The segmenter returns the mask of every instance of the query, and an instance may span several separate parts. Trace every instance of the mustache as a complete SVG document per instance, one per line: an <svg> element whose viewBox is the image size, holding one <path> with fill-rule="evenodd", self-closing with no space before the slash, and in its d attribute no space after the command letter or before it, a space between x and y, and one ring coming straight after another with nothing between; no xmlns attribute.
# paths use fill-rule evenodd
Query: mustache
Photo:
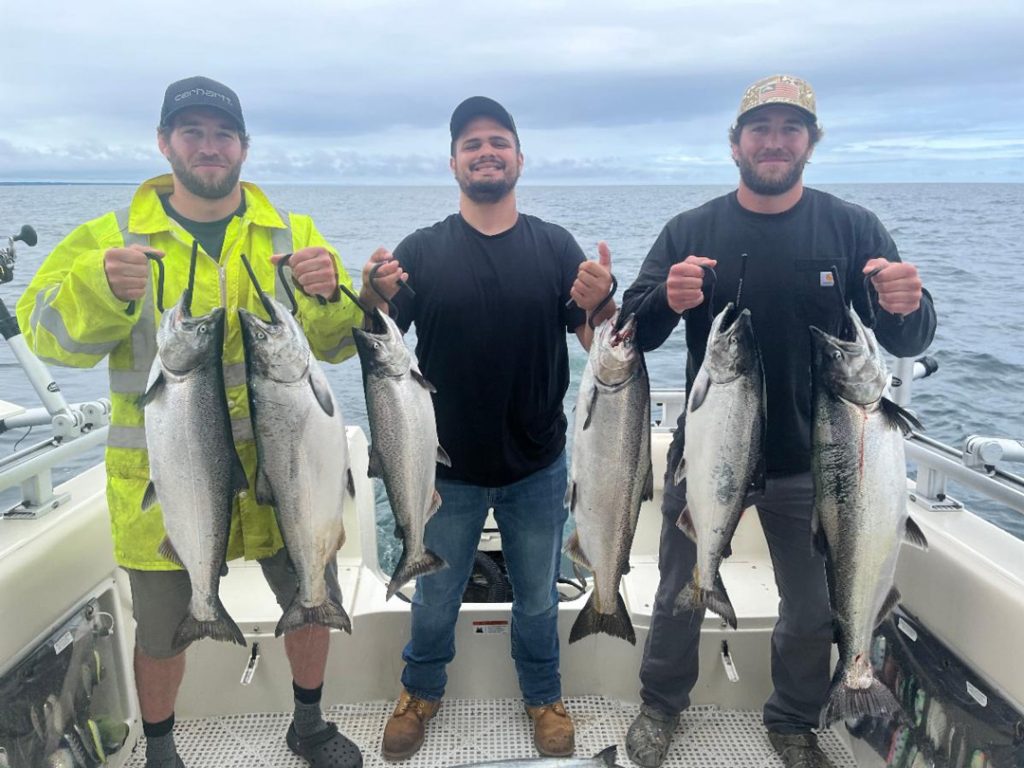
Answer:
<svg viewBox="0 0 1024 768"><path fill-rule="evenodd" d="M496 156L486 156L473 161L470 165L470 170L475 170L482 165L487 164L491 164L496 165L502 169L505 169L505 164L501 159Z"/></svg>

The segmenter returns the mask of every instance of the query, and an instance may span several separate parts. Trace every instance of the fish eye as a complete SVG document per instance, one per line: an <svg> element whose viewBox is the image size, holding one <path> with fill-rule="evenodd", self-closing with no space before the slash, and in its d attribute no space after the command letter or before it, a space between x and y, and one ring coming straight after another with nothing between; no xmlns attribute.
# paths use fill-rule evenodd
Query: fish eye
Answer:
<svg viewBox="0 0 1024 768"><path fill-rule="evenodd" d="M208 328L206 324L202 324L197 327L197 332L201 334L204 334L208 332Z"/></svg>
<svg viewBox="0 0 1024 768"><path fill-rule="evenodd" d="M257 331L255 335L256 335L257 339L261 340L265 340L268 336L262 331Z"/></svg>
<svg viewBox="0 0 1024 768"><path fill-rule="evenodd" d="M834 349L831 354L832 360L839 360L843 358L843 354L841 350L837 349Z"/></svg>

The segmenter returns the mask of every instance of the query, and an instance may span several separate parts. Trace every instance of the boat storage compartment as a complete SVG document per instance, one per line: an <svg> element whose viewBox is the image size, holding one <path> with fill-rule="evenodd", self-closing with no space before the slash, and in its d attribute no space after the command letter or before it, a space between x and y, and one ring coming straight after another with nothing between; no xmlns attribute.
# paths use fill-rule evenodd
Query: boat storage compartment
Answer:
<svg viewBox="0 0 1024 768"><path fill-rule="evenodd" d="M946 768L1024 768L1024 713L1019 712L982 681L937 638L914 617L900 607L876 631L871 660L877 676L895 694L906 715L901 720L864 718L849 727L851 735L864 741L892 768L915 768L922 765Z"/></svg>
<svg viewBox="0 0 1024 768"><path fill-rule="evenodd" d="M104 591L88 597L67 617L30 647L0 677L0 768L32 768L49 765L90 767L105 764L108 756L122 748L135 714L128 687L115 619L118 614L114 584L111 579Z"/></svg>

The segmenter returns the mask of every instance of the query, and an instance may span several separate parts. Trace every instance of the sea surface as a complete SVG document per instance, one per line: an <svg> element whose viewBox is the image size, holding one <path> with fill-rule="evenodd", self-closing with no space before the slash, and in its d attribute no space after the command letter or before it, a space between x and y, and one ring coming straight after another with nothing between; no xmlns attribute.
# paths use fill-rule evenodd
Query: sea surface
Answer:
<svg viewBox="0 0 1024 768"><path fill-rule="evenodd" d="M1024 438L1024 272L1021 249L1024 238L1024 184L886 184L882 185L824 185L820 188L872 209L895 237L903 259L917 265L935 302L940 322L935 340L927 352L941 367L936 375L914 383L912 404L931 437L959 448L968 434ZM641 186L533 187L524 184L518 191L520 209L562 225L574 234L586 253L595 259L598 240L608 241L621 291L632 282L646 253L666 221L675 214L730 190L719 186ZM432 187L269 186L265 187L277 206L311 214L321 232L339 251L357 286L362 265L379 245L393 248L407 233L445 217L458 207L455 185ZM32 249L19 243L14 281L0 287L0 296L13 314L15 303L45 255L77 224L129 203L133 185L0 185L0 236L15 232L25 223L35 226L40 243ZM326 369L348 422L368 429L358 361L354 358ZM661 348L647 355L653 389L683 387L685 339L681 325ZM55 377L69 401L78 402L106 396L106 370L54 368ZM951 483L947 491L983 517L1024 540L1024 516ZM0 398L30 407L39 403L7 345L0 344ZM379 482L378 513L384 567L394 563L396 548L390 539L391 520ZM570 338L572 381L565 401L570 416L586 353ZM26 437L25 430L0 436L0 456L9 454L19 439L23 448L46 435L39 427ZM56 483L103 459L99 449L54 472ZM17 501L10 492L0 495L0 511ZM1006 467L1024 475L1024 466Z"/></svg>

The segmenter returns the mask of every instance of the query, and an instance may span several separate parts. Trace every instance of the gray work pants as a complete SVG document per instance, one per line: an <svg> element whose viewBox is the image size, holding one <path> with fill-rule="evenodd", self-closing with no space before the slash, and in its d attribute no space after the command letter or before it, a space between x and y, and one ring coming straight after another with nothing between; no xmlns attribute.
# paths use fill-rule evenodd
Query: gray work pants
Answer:
<svg viewBox="0 0 1024 768"><path fill-rule="evenodd" d="M833 629L823 555L811 546L810 518L813 501L813 485L810 473L768 479L764 491L750 492L747 501L757 507L772 559L780 599L779 616L771 638L771 670L774 690L764 707L763 721L767 729L784 733L804 732L817 726L830 681L830 658ZM685 486L670 486L674 451L670 451L665 493L662 506L663 520L659 554L660 578L640 672L642 702L670 716L689 707L689 695L698 677L698 643L704 611L672 615L675 598L691 577L696 558L696 546L675 525L685 500Z"/></svg>

